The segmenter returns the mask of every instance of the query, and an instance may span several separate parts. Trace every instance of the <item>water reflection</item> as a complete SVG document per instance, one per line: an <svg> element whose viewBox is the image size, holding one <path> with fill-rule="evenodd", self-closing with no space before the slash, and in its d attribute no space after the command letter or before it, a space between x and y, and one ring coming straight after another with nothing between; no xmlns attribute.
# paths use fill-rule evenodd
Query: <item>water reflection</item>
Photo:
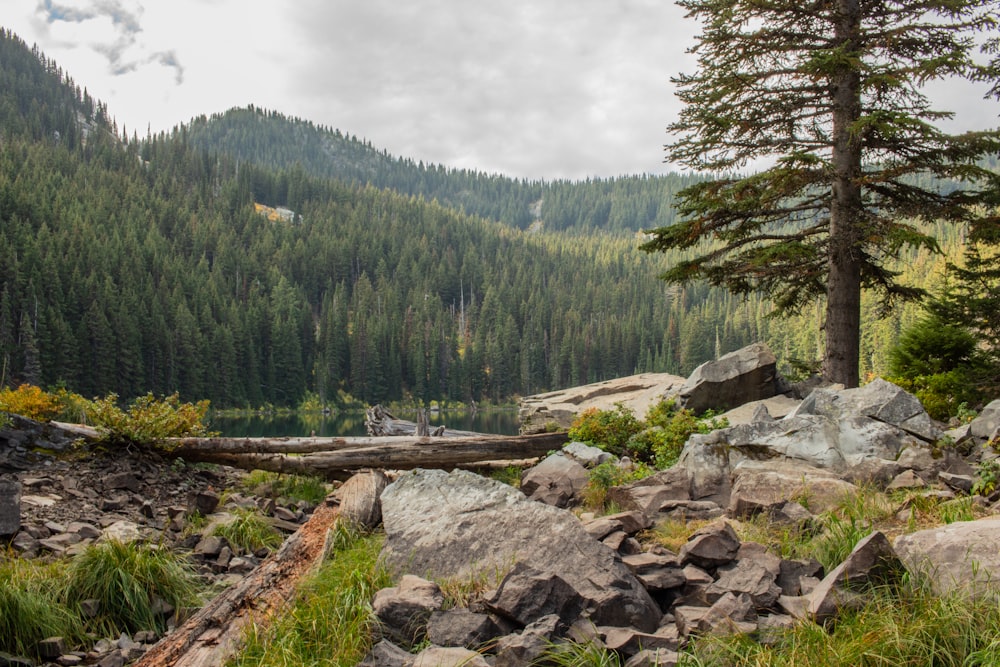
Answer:
<svg viewBox="0 0 1000 667"><path fill-rule="evenodd" d="M314 432L317 437L366 436L363 412L336 413L328 415L316 412L285 415L251 415L236 417L211 416L209 423L209 429L220 432L223 437L278 437L282 436L297 437L307 436ZM506 435L517 435L519 426L516 409L482 410L476 412L456 411L429 413L428 420L431 428L442 425L452 429ZM393 412L397 418L415 421L417 413Z"/></svg>

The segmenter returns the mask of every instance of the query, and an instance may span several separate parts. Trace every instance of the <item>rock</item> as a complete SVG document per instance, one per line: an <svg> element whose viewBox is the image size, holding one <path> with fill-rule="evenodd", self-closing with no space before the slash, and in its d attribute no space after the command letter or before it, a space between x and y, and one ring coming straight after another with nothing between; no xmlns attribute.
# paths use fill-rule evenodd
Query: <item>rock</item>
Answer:
<svg viewBox="0 0 1000 667"><path fill-rule="evenodd" d="M958 492L965 494L970 494L974 483L974 478L969 475L964 475L956 474L946 471L942 471L938 473L938 479L949 487Z"/></svg>
<svg viewBox="0 0 1000 667"><path fill-rule="evenodd" d="M503 580L494 595L485 601L486 608L499 615L512 620L522 626L526 626L545 616L556 615L563 623L568 624L576 620L585 609L585 602L581 596L570 584L554 573L540 571L519 562Z"/></svg>
<svg viewBox="0 0 1000 667"><path fill-rule="evenodd" d="M21 516L21 486L17 481L0 479L0 536L7 536L16 534L20 528Z"/></svg>
<svg viewBox="0 0 1000 667"><path fill-rule="evenodd" d="M338 489L336 495L340 502L340 512L341 516L356 525L369 530L375 528L382 521L381 510L381 494L388 485L388 478L383 471L356 473Z"/></svg>
<svg viewBox="0 0 1000 667"><path fill-rule="evenodd" d="M664 649L650 650L644 649L633 656L625 662L624 667L675 667L678 665L680 658L677 652Z"/></svg>
<svg viewBox="0 0 1000 667"><path fill-rule="evenodd" d="M415 658L412 654L399 647L387 640L383 639L374 645L366 656L356 667L411 667Z"/></svg>
<svg viewBox="0 0 1000 667"><path fill-rule="evenodd" d="M604 642L607 648L626 657L632 656L644 649L654 650L661 649L674 651L678 649L680 641L678 637L669 637L659 634L639 632L631 628L599 628L604 633Z"/></svg>
<svg viewBox="0 0 1000 667"><path fill-rule="evenodd" d="M195 556L200 556L206 559L217 559L225 545L221 537L213 535L208 535L201 538L194 548L193 552Z"/></svg>
<svg viewBox="0 0 1000 667"><path fill-rule="evenodd" d="M780 568L776 582L781 589L783 595L790 596L799 596L807 593L802 588L802 578L807 577L813 577L822 576L823 567L816 559L805 559L789 560L781 559Z"/></svg>
<svg viewBox="0 0 1000 667"><path fill-rule="evenodd" d="M489 663L477 652L465 648L432 646L418 653L413 663L413 667L490 667Z"/></svg>
<svg viewBox="0 0 1000 667"><path fill-rule="evenodd" d="M1000 551L996 548L1000 541L1000 517L990 517L973 521L951 523L947 525L919 531L896 538L893 546L899 557L910 571L928 578L934 591L942 595L953 592L975 596L984 595L996 596L1000 583Z"/></svg>
<svg viewBox="0 0 1000 667"><path fill-rule="evenodd" d="M53 660L66 653L67 649L66 640L62 637L49 637L38 642L37 646L38 652L40 657L46 660Z"/></svg>
<svg viewBox="0 0 1000 667"><path fill-rule="evenodd" d="M996 436L997 431L1000 426L1000 398L986 405L976 418L972 420L969 425L969 431L972 436L981 440L987 440Z"/></svg>
<svg viewBox="0 0 1000 667"><path fill-rule="evenodd" d="M592 468L603 463L615 460L614 455L599 448L591 446L581 442L574 441L569 443L562 448L562 452L568 457L576 461L587 468Z"/></svg>
<svg viewBox="0 0 1000 667"><path fill-rule="evenodd" d="M383 630L394 640L406 647L411 647L421 642L426 635L427 625L432 613L441 609L444 599L439 586L434 583L413 575L403 575L398 586L379 590L373 599L373 610L383 625Z"/></svg>
<svg viewBox="0 0 1000 667"><path fill-rule="evenodd" d="M609 489L607 496L608 500L627 510L636 510L651 518L656 516L665 503L676 501L687 501L691 499L690 488L691 484L687 470L678 465L650 476L625 485Z"/></svg>
<svg viewBox="0 0 1000 667"><path fill-rule="evenodd" d="M102 539L111 540L116 540L122 542L132 542L140 540L142 536L139 526L135 522L124 520L113 522L102 531Z"/></svg>
<svg viewBox="0 0 1000 667"><path fill-rule="evenodd" d="M684 378L668 374L646 373L522 398L519 405L520 432L524 434L540 433L552 428L568 429L577 415L587 409L594 408L601 410L613 409L616 403L621 403L641 419L651 406L664 398L674 394L684 383Z"/></svg>
<svg viewBox="0 0 1000 667"><path fill-rule="evenodd" d="M766 646L774 646L778 644L786 637L788 632L794 629L798 622L795 618L789 615L781 614L769 614L771 615L759 616L757 620L757 641Z"/></svg>
<svg viewBox="0 0 1000 667"><path fill-rule="evenodd" d="M820 584L809 596L808 614L818 622L824 622L832 618L843 608L853 608L864 602L858 592L872 585L896 582L905 569L886 537L880 531L875 531L858 542L845 560L825 577Z"/></svg>
<svg viewBox="0 0 1000 667"><path fill-rule="evenodd" d="M579 462L560 453L556 453L547 457L537 465L524 472L521 478L520 490L531 499L558 507L570 507L579 504L579 495L589 481L589 473Z"/></svg>
<svg viewBox="0 0 1000 667"><path fill-rule="evenodd" d="M677 393L678 405L699 415L709 409L726 410L753 401L769 398L777 394L777 382L776 357L764 343L756 343L725 355L716 360L703 363L694 370Z"/></svg>
<svg viewBox="0 0 1000 667"><path fill-rule="evenodd" d="M772 610L783 590L776 583L778 568L768 568L766 563L758 559L744 557L734 563L720 567L718 571L719 577L708 589L709 600L716 596L720 598L729 593L737 596L746 595L752 600L754 608L761 611ZM775 561L781 561L775 557Z"/></svg>
<svg viewBox="0 0 1000 667"><path fill-rule="evenodd" d="M657 626L661 612L637 579L622 564L613 550L591 538L575 516L564 510L528 500L520 491L500 482L463 471L418 470L402 474L382 495L383 521L386 537L381 558L392 572L419 572L437 578L466 578L485 571L507 574L515 563L558 575L581 596L593 622L605 625L632 625L647 632Z"/></svg>
<svg viewBox="0 0 1000 667"><path fill-rule="evenodd" d="M34 667L34 662L28 658L15 656L5 652L0 652L0 667Z"/></svg>
<svg viewBox="0 0 1000 667"><path fill-rule="evenodd" d="M494 667L522 667L529 665L536 664L536 660L543 655L560 635L564 628L557 615L552 615L543 618L529 625L520 633L505 636L498 640Z"/></svg>
<svg viewBox="0 0 1000 667"><path fill-rule="evenodd" d="M688 582L683 569L677 556L669 554L657 554L649 552L644 552L625 556L621 560L636 576L648 590L654 592L672 589L683 585Z"/></svg>
<svg viewBox="0 0 1000 667"><path fill-rule="evenodd" d="M211 490L205 490L197 493L193 500L194 509L203 516L207 516L213 513L218 507L220 500L219 494Z"/></svg>
<svg viewBox="0 0 1000 667"><path fill-rule="evenodd" d="M762 512L768 515L775 514L792 498L808 505L810 511L820 513L835 508L845 496L857 492L856 486L841 479L833 473L795 460L748 461L741 461L732 471L733 480L729 506L730 514L735 517L750 517Z"/></svg>
<svg viewBox="0 0 1000 667"><path fill-rule="evenodd" d="M730 426L760 422L767 422L782 418L797 408L801 400L780 394L770 398L749 402L731 409L720 415L719 419L725 419Z"/></svg>
<svg viewBox="0 0 1000 667"><path fill-rule="evenodd" d="M920 488L927 486L926 482L912 470L908 469L903 471L892 480L885 490L887 492L904 489Z"/></svg>
<svg viewBox="0 0 1000 667"><path fill-rule="evenodd" d="M474 612L463 608L457 608L445 611L433 611L430 617L427 628L427 638L432 644L440 646L457 646L475 650L482 647L501 635L505 634L494 618L487 614Z"/></svg>
<svg viewBox="0 0 1000 667"><path fill-rule="evenodd" d="M683 564L692 563L697 566L705 568L714 568L732 562L735 558L740 546L740 541L733 528L728 522L720 521L701 528L690 536L686 544L681 549L678 556Z"/></svg>
<svg viewBox="0 0 1000 667"><path fill-rule="evenodd" d="M110 475L104 479L104 483L105 489L112 490L128 490L138 494L142 485L134 473L127 471Z"/></svg>
<svg viewBox="0 0 1000 667"><path fill-rule="evenodd" d="M756 630L756 625L749 622L756 619L753 602L748 595L744 594L737 595L727 592L712 605L698 620L696 624L697 631L702 634L721 634L748 633Z"/></svg>

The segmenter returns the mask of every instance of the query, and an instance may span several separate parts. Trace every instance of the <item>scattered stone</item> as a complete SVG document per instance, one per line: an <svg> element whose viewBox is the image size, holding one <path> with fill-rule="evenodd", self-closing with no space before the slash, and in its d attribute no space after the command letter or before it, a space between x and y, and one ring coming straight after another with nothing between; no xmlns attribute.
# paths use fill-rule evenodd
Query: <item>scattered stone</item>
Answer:
<svg viewBox="0 0 1000 667"><path fill-rule="evenodd" d="M974 482L974 478L969 475L964 475L956 474L946 471L942 471L938 473L938 479L945 483L950 488L960 493L967 494L971 493Z"/></svg>
<svg viewBox="0 0 1000 667"><path fill-rule="evenodd" d="M886 492L891 492L896 490L917 488L921 488L927 486L926 482L911 469L907 469L902 472L893 479L886 487Z"/></svg>
<svg viewBox="0 0 1000 667"><path fill-rule="evenodd" d="M445 599L438 585L432 582L413 575L403 575L397 587L383 589L377 592L373 601L373 608L390 638L406 647L411 647L421 642L426 635L427 625L432 612L440 610Z"/></svg>
<svg viewBox="0 0 1000 667"><path fill-rule="evenodd" d="M54 660L67 652L67 645L64 637L49 637L38 642L37 646L38 652L40 657L46 660Z"/></svg>
<svg viewBox="0 0 1000 667"><path fill-rule="evenodd" d="M432 646L420 652L412 663L413 667L490 667L489 663L478 653L469 649L453 647L444 648L436 646Z"/></svg>
<svg viewBox="0 0 1000 667"><path fill-rule="evenodd" d="M1000 398L987 404L973 420L969 425L970 434L974 437L984 441L997 436L997 431L1000 427Z"/></svg>
<svg viewBox="0 0 1000 667"><path fill-rule="evenodd" d="M16 481L0 479L0 536L7 536L16 534L20 528L21 518L21 485Z"/></svg>
<svg viewBox="0 0 1000 667"><path fill-rule="evenodd" d="M208 535L202 537L197 543L193 551L194 555L199 556L205 559L217 559L225 545L223 538L213 535Z"/></svg>
<svg viewBox="0 0 1000 667"><path fill-rule="evenodd" d="M633 656L644 649L654 650L661 649L675 651L679 648L680 641L678 637L669 637L665 635L639 632L631 628L601 628L604 635L604 642L607 648L627 657Z"/></svg>
<svg viewBox="0 0 1000 667"><path fill-rule="evenodd" d="M591 446L581 442L574 441L569 443L563 447L562 451L566 456L575 460L579 463L587 468L592 468L603 463L614 460L614 455L599 448Z"/></svg>
<svg viewBox="0 0 1000 667"><path fill-rule="evenodd" d="M824 622L832 618L843 608L856 608L863 601L859 592L872 585L890 583L898 580L905 568L883 533L876 531L858 542L845 560L825 577L820 584L809 596L808 613L818 622Z"/></svg>
<svg viewBox="0 0 1000 667"><path fill-rule="evenodd" d="M557 452L545 458L542 462L528 470L521 476L520 489L530 499L558 507L570 507L579 504L579 496L589 481L589 474L585 467L574 459Z"/></svg>
<svg viewBox="0 0 1000 667"><path fill-rule="evenodd" d="M500 638L497 643L497 649L494 667L520 667L533 664L548 649L564 630L564 626L556 615L550 615L542 618L524 628L521 633L508 635Z"/></svg>
<svg viewBox="0 0 1000 667"><path fill-rule="evenodd" d="M488 609L523 626L527 626L545 616L555 615L565 624L569 624L582 614L586 606L584 599L570 584L554 573L541 571L519 562L503 580L494 595L484 602Z"/></svg>
<svg viewBox="0 0 1000 667"><path fill-rule="evenodd" d="M695 532L681 549L679 555L680 559L683 564L691 563L697 566L710 569L733 561L740 547L740 540L729 522L721 521L709 525Z"/></svg>
<svg viewBox="0 0 1000 667"><path fill-rule="evenodd" d="M633 656L625 662L624 667L675 667L678 665L680 658L677 652L665 649L660 649L652 650L644 649Z"/></svg>
<svg viewBox="0 0 1000 667"><path fill-rule="evenodd" d="M197 493L193 500L194 509L204 516L214 513L218 507L220 500L219 494L212 490L205 490Z"/></svg>
<svg viewBox="0 0 1000 667"><path fill-rule="evenodd" d="M140 491L141 485L137 477L131 472L123 472L114 474L105 477L104 485L105 489L112 490L127 490L137 494Z"/></svg>
<svg viewBox="0 0 1000 667"><path fill-rule="evenodd" d="M440 646L457 646L477 650L505 633L493 617L484 613L478 613L461 608L444 611L435 611L431 613L427 627L427 638L432 644Z"/></svg>
<svg viewBox="0 0 1000 667"><path fill-rule="evenodd" d="M415 658L412 654L399 647L387 640L383 639L375 644L363 660L356 667L411 667Z"/></svg>

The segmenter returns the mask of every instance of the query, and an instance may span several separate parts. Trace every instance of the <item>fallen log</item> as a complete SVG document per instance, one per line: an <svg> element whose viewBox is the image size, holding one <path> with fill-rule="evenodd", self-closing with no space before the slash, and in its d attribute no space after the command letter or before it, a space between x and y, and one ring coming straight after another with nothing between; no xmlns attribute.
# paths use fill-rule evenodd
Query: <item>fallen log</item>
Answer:
<svg viewBox="0 0 1000 667"><path fill-rule="evenodd" d="M398 419L390 413L380 403L366 409L365 428L369 435L376 437L385 436L414 436L421 437L425 436L440 437L467 437L481 435L474 432L451 429L441 426L431 429L428 424L426 414L423 408L418 410L418 422L414 422Z"/></svg>
<svg viewBox="0 0 1000 667"><path fill-rule="evenodd" d="M324 451L313 450L299 454L288 450L266 451L268 445L264 442L253 443L256 449L249 451L232 446L223 438L190 438L181 440L171 453L187 461L222 464L243 469L322 476L331 479L346 479L356 472L369 469L393 469L474 467L483 461L518 460L541 456L564 445L567 440L566 432L524 436L505 436L478 434L474 437L452 438L417 438L411 437L379 438L375 444ZM329 440L349 440L333 438Z"/></svg>
<svg viewBox="0 0 1000 667"><path fill-rule="evenodd" d="M216 597L173 632L165 637L132 665L136 667L218 667L237 652L242 642L245 629L252 623L265 623L290 600L299 579L321 563L325 555L327 535L339 515L337 507L324 504L316 508L309 520L295 533L286 540L282 547L240 582Z"/></svg>

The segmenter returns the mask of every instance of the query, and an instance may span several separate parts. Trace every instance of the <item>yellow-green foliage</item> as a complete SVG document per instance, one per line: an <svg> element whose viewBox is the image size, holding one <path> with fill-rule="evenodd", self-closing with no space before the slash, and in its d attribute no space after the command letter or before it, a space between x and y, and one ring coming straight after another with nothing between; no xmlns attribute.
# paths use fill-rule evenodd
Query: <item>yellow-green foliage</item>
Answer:
<svg viewBox="0 0 1000 667"><path fill-rule="evenodd" d="M127 444L150 445L159 443L166 437L203 437L211 434L203 422L209 406L209 401L205 400L194 403L180 403L177 393L158 400L151 394L138 398L125 410L119 407L117 395L112 393L101 399L96 399L87 406L87 416L91 424L103 432L105 441L112 444Z"/></svg>
<svg viewBox="0 0 1000 667"><path fill-rule="evenodd" d="M59 415L63 411L63 406L58 396L44 391L40 388L32 385L22 384L16 389L3 388L0 392L0 410L38 421L48 421Z"/></svg>
<svg viewBox="0 0 1000 667"><path fill-rule="evenodd" d="M643 424L635 416L632 411L619 402L612 410L602 410L591 408L585 410L577 416L568 432L569 439L593 445L618 456L627 455L634 456L638 453L629 450L629 440L643 429Z"/></svg>

